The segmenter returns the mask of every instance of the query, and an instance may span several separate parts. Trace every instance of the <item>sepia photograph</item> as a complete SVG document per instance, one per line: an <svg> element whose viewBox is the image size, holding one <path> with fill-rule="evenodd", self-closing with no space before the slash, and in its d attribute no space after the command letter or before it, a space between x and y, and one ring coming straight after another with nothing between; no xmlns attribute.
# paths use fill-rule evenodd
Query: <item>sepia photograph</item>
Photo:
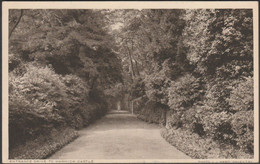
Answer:
<svg viewBox="0 0 260 164"><path fill-rule="evenodd" d="M191 162L195 163L206 162L259 162L259 125L258 50L258 2L208 2L111 2L3 2L2 17L3 32L2 53L3 78L2 83L2 155L4 163L112 163L162 163Z"/></svg>

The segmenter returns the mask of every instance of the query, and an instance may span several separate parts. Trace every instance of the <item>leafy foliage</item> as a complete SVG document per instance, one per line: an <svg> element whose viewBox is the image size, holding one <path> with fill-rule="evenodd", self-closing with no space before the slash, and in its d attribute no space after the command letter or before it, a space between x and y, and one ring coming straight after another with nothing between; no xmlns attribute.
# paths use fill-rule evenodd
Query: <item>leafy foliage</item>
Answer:
<svg viewBox="0 0 260 164"><path fill-rule="evenodd" d="M168 94L169 100L168 104L171 109L178 110L184 110L192 106L195 102L199 100L204 91L203 90L201 83L198 78L196 78L193 76L189 74L186 75L181 77L177 80L176 81L172 81L170 87L167 89L169 89L169 93Z"/></svg>
<svg viewBox="0 0 260 164"><path fill-rule="evenodd" d="M214 139L222 142L225 143L233 144L234 142L234 135L235 135L231 127L230 118L232 116L231 114L224 111L218 113L216 112L209 113L205 116L203 118L204 131L205 131L207 135Z"/></svg>
<svg viewBox="0 0 260 164"><path fill-rule="evenodd" d="M187 55L190 61L197 65L196 70L197 71L208 76L215 74L219 77L226 78L236 78L242 75L249 76L252 72L252 58L253 54L252 39L252 10L210 10L204 9L202 10L188 10L185 19L188 25L186 27L184 31L185 41L189 48L189 52Z"/></svg>
<svg viewBox="0 0 260 164"><path fill-rule="evenodd" d="M247 77L249 78L245 78L245 80L243 80L236 86L238 87L232 87L232 89L230 97L228 100L228 101L230 105L232 110L237 111L246 111L253 110L254 88L253 90L253 78L251 77Z"/></svg>
<svg viewBox="0 0 260 164"><path fill-rule="evenodd" d="M40 68L33 65L27 65L27 72L22 76L17 76L10 74L9 79L9 113L10 143L11 143L10 147L19 142L23 142L27 139L34 137L42 133L46 133L52 125L57 125L65 123L63 119L59 114L62 110L66 110L67 106L65 89L65 87L60 78L54 71L47 67ZM18 142L14 142L17 140Z"/></svg>
<svg viewBox="0 0 260 164"><path fill-rule="evenodd" d="M207 84L207 89L205 95L204 103L208 110L212 110L217 112L226 111L230 111L230 107L227 101L227 98L230 96L229 81L224 81L215 79Z"/></svg>
<svg viewBox="0 0 260 164"><path fill-rule="evenodd" d="M254 112L252 111L239 111L233 115L231 124L232 126L233 131L237 134L237 136L236 140L238 144L242 149L251 153L254 151L254 133Z"/></svg>
<svg viewBox="0 0 260 164"><path fill-rule="evenodd" d="M164 138L171 144L194 159L249 159L253 158L253 155L251 154L246 153L239 149L231 145L221 145L217 142L209 138L200 137L199 135L190 131L182 129L163 129L161 133L162 137Z"/></svg>
<svg viewBox="0 0 260 164"><path fill-rule="evenodd" d="M61 80L61 77L54 72L54 71L47 67L37 67L31 64L27 65L26 72L23 76L17 76L11 75L9 81L10 87L9 85L10 97L10 107L12 107L13 100L17 101L26 100L23 104L27 104L33 108L25 109L28 111L33 110L42 116L47 116L44 118L47 118L55 120L59 118L54 114L61 110L66 109L67 103L64 99L61 98L66 98L65 87ZM22 112L18 106L13 106ZM11 114L14 109L10 108Z"/></svg>

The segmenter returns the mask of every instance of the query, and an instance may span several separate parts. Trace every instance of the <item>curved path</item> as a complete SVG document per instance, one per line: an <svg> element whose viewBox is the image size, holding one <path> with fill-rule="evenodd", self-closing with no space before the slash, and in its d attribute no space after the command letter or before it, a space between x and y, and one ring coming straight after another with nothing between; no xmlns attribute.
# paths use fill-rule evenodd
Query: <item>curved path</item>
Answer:
<svg viewBox="0 0 260 164"><path fill-rule="evenodd" d="M50 157L50 159L189 159L191 158L178 150L163 139L160 134L160 126L153 124L149 124L145 122L139 120L133 115L125 111L112 111L105 116L88 127L83 129L79 131L80 136L74 141L63 148Z"/></svg>

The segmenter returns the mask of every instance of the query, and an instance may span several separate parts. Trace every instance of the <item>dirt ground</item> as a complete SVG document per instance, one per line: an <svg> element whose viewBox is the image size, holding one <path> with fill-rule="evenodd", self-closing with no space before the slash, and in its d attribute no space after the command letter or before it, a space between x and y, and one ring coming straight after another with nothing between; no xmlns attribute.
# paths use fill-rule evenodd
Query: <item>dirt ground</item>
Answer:
<svg viewBox="0 0 260 164"><path fill-rule="evenodd" d="M48 159L190 159L190 157L181 152L167 142L161 137L160 132L160 126L153 124L149 124L145 122L139 120L133 115L125 111L112 111L105 116L88 127L79 131L80 137L73 142L67 145L59 151L53 155Z"/></svg>

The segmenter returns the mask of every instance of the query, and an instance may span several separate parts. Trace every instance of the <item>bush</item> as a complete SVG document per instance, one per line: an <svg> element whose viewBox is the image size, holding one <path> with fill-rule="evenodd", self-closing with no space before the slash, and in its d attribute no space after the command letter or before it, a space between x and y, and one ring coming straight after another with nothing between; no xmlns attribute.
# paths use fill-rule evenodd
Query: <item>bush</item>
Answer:
<svg viewBox="0 0 260 164"><path fill-rule="evenodd" d="M230 95L230 90L231 92L230 86L230 82L228 81L224 81L220 79L215 79L209 82L208 81L207 87L206 85L207 89L205 95L204 105L207 110L211 110L215 112L230 111L230 107L228 101L227 103L227 99Z"/></svg>
<svg viewBox="0 0 260 164"><path fill-rule="evenodd" d="M162 116L163 110L164 110L166 109L162 109L159 104L153 101L148 100L138 114L138 118L139 118L150 123L157 123L157 124L161 123L162 119L163 119Z"/></svg>
<svg viewBox="0 0 260 164"><path fill-rule="evenodd" d="M37 67L31 63L26 66L26 73L21 76L17 76L11 73L10 72L9 79L9 113L10 135L10 146L14 140L16 143L23 142L28 138L34 137L42 133L47 132L51 125L60 125L64 124L63 118L59 115L59 111L67 108L68 106L65 98L66 94L64 89L65 87L61 80L59 76L53 72L50 68L46 67Z"/></svg>
<svg viewBox="0 0 260 164"><path fill-rule="evenodd" d="M248 77L244 79L246 80L239 81L239 85L238 83L237 87L231 87L232 89L230 96L230 97L228 100L232 110L237 111L244 111L253 110L254 91L253 83L253 79L252 77Z"/></svg>
<svg viewBox="0 0 260 164"><path fill-rule="evenodd" d="M100 90L96 88L95 88L91 90L87 83L85 82L80 78L75 75L67 75L63 77L63 81L66 86L67 101L69 104L69 108L65 111L63 113L64 118L66 118L66 122L71 126L77 129L81 128L88 125L89 123L105 114L107 110L107 103L105 99L104 98L104 93Z"/></svg>
<svg viewBox="0 0 260 164"><path fill-rule="evenodd" d="M102 91L95 89L90 91L86 82L74 75L67 75L63 77L57 74L49 67L43 67L30 63L26 65L26 71L23 75L17 76L19 75L10 72L9 79L9 111L10 147L24 143L28 140L36 137L41 134L48 134L48 131L56 127L64 126L65 127L70 126L77 129L87 125L92 121L105 113L107 109L107 104L104 98L104 95Z"/></svg>
<svg viewBox="0 0 260 164"><path fill-rule="evenodd" d="M68 108L68 104L65 98L67 97L65 90L66 86L62 83L61 77L48 67L38 67L32 64L28 64L26 69L26 73L22 76L11 76L9 80L10 86L10 95L19 96L17 95L23 96L26 100L30 102L31 105L35 106L34 111L43 116L46 116L46 118L51 118L55 120L59 110L63 110Z"/></svg>
<svg viewBox="0 0 260 164"><path fill-rule="evenodd" d="M143 81L145 86L145 93L149 100L162 104L167 105L167 90L169 86L170 82L169 78L165 78L168 76L165 76L164 70L159 71L161 72L156 72L152 74L148 75L146 75Z"/></svg>
<svg viewBox="0 0 260 164"><path fill-rule="evenodd" d="M205 131L207 136L209 136L209 137L219 141L219 142L224 143L235 144L234 140L235 134L232 129L231 126L231 119L232 114L224 111L217 113L219 112L214 112L208 111L210 112L205 112L203 117L203 114L201 115L204 128L204 132Z"/></svg>
<svg viewBox="0 0 260 164"><path fill-rule="evenodd" d="M64 146L75 139L79 136L78 132L73 129L69 128L64 128L66 129L61 128L63 129L50 129L48 135L41 135L35 139L30 141L26 142L26 144L17 146L16 148L9 152L9 158L12 159L46 159Z"/></svg>
<svg viewBox="0 0 260 164"><path fill-rule="evenodd" d="M175 81L172 81L170 86L168 89L168 107L169 105L170 109L177 110L184 110L192 106L195 102L199 100L201 95L203 95L203 90L200 79L195 78L195 77L190 74L186 74L185 76L181 77Z"/></svg>
<svg viewBox="0 0 260 164"><path fill-rule="evenodd" d="M207 88L204 99L201 101L196 101L191 108L185 107L188 103L190 97L190 94L181 87L183 83L187 85L192 81L192 78L188 78L181 80L181 78L169 88L173 89L169 93L169 98L171 95L173 99L169 99L169 107L171 104L172 111L168 112L167 129L183 129L195 133L204 138L212 139L219 144L223 146L230 145L237 149L237 145L244 151L251 154L253 153L253 119L253 79L250 77L243 80L226 81L219 79L215 79L212 81L207 83Z"/></svg>
<svg viewBox="0 0 260 164"><path fill-rule="evenodd" d="M27 69L26 73L21 76L17 76L10 74L9 81L9 85L10 99L13 100L21 99L28 100L24 102L30 102L29 105L31 106L35 106L35 108L27 110L32 110L43 116L48 116L45 118L51 118L56 119L54 115L59 110L66 109L67 105L66 101L64 101L66 96L65 89L65 85L61 82L61 77L53 72L50 68L46 67L37 67L31 64L29 64L26 69ZM15 107L19 110L19 105ZM12 111L12 109L9 110Z"/></svg>
<svg viewBox="0 0 260 164"><path fill-rule="evenodd" d="M233 82L233 83L237 85L230 87L232 90L231 91L230 96L227 100L229 104L232 111L236 112L232 117L231 126L236 135L236 139L237 144L240 148L244 150L252 153L254 144L253 145L254 137L253 133L254 131L254 114L253 110L254 108L253 104L254 98L254 93L253 78L251 77L247 77L242 80L237 80Z"/></svg>
<svg viewBox="0 0 260 164"><path fill-rule="evenodd" d="M9 71L13 71L14 69L18 67L18 66L21 62L21 60L18 56L17 58L17 55L13 54L9 54L8 65L9 63Z"/></svg>
<svg viewBox="0 0 260 164"><path fill-rule="evenodd" d="M67 96L67 100L66 100L69 105L69 107L68 109L63 111L62 115L66 118L66 122L71 126L75 128L79 128L84 126L83 120L83 116L82 116L85 111L90 109L87 109L86 107L86 103L87 105L89 96L88 98L89 91L87 83L85 82L75 75L67 75L62 78L64 85L65 83L66 89L65 89Z"/></svg>
<svg viewBox="0 0 260 164"><path fill-rule="evenodd" d="M237 137L236 139L238 146L244 150L245 150L252 153L254 149L254 113L251 109L250 111L241 111L236 113L232 116L232 120L231 123L233 131L236 133Z"/></svg>
<svg viewBox="0 0 260 164"><path fill-rule="evenodd" d="M178 149L191 157L195 159L232 159L252 159L254 155L247 153L246 153L238 149L231 145L221 145L217 142L209 138L200 137L199 135L183 129L179 128L180 129L162 129L161 134L163 138Z"/></svg>
<svg viewBox="0 0 260 164"><path fill-rule="evenodd" d="M203 123L200 117L201 107L199 106L195 106L193 107L188 110L184 112L182 120L183 120L183 126L187 129L194 133L198 134L199 136L203 136L205 134L204 127Z"/></svg>
<svg viewBox="0 0 260 164"><path fill-rule="evenodd" d="M142 97L141 97L137 99L135 99L134 104L134 113L139 114L140 114L140 112L144 109L146 104L147 104L148 100L149 99L145 96L144 96Z"/></svg>
<svg viewBox="0 0 260 164"><path fill-rule="evenodd" d="M166 127L170 129L172 128L177 129L183 126L183 120L181 119L183 116L183 111L177 111L171 110L167 112L167 116Z"/></svg>

